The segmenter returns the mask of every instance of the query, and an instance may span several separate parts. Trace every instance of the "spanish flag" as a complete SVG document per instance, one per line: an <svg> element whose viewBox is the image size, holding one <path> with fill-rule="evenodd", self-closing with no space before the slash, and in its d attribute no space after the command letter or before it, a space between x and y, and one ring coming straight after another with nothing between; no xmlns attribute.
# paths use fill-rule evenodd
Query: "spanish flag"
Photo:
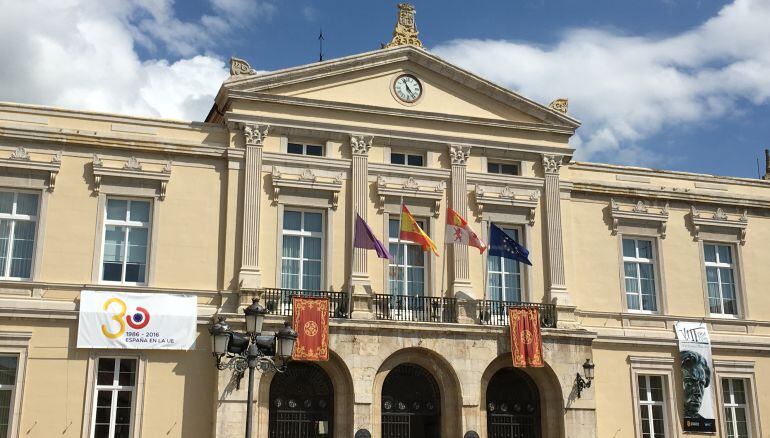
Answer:
<svg viewBox="0 0 770 438"><path fill-rule="evenodd" d="M405 205L402 204L402 209L399 239L419 244L421 245L423 251L430 249L438 256L437 248L435 244L419 226Z"/></svg>

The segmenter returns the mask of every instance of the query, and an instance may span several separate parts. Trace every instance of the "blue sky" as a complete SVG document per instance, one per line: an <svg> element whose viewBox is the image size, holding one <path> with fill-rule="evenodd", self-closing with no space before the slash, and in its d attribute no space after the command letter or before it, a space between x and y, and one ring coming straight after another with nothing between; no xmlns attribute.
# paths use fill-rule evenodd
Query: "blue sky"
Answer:
<svg viewBox="0 0 770 438"><path fill-rule="evenodd" d="M470 2L457 0L418 0L416 21L426 48L446 59L545 104L557 96L570 98L570 114L584 122L573 142L578 159L756 178L756 160L770 144L770 3L766 0L711 1L707 0L531 0ZM231 55L247 59L257 70L273 70L317 61L319 28L324 28L326 59L373 50L389 40L396 15L395 1L225 0L0 0L0 57L8 67L0 70L0 100L34 103L133 114L200 120L206 113L221 82L227 75L226 61Z"/></svg>

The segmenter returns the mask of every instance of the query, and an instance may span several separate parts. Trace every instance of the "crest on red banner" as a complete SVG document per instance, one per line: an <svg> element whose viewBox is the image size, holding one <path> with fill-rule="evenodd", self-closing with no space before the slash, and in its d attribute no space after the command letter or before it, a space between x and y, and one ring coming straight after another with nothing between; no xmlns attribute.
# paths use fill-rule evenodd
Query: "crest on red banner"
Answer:
<svg viewBox="0 0 770 438"><path fill-rule="evenodd" d="M523 307L510 307L508 311L510 323L511 343L511 347L514 367L544 367L542 353L542 340L540 330L540 323L539 312L537 308Z"/></svg>
<svg viewBox="0 0 770 438"><path fill-rule="evenodd" d="M329 300L325 297L305 297L293 296L292 300L293 314L293 325L298 335L292 356L293 360L316 361L327 361L329 357L328 347L329 333L328 325L329 313Z"/></svg>

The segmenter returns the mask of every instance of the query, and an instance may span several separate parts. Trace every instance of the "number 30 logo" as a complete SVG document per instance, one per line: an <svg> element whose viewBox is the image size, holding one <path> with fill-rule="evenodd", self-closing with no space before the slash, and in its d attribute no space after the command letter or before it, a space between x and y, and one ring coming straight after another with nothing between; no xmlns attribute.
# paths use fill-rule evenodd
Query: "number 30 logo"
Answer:
<svg viewBox="0 0 770 438"><path fill-rule="evenodd" d="M116 331L110 331L106 324L101 325L102 332L108 339L116 339L123 335L126 329L125 325L127 324L133 329L141 329L147 326L150 320L150 313L144 308L137 305L137 312L131 316L126 316L127 307L124 301L118 298L111 298L103 304L103 310L108 311L113 307L113 313L110 319L119 326ZM117 307L117 312L114 311Z"/></svg>

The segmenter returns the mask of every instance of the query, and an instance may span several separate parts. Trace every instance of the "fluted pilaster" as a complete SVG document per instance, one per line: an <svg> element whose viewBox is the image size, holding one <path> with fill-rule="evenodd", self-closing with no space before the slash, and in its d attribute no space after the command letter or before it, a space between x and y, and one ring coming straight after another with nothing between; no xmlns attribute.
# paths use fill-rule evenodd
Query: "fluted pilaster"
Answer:
<svg viewBox="0 0 770 438"><path fill-rule="evenodd" d="M468 206L467 203L467 161L470 155L471 146L459 145L449 145L449 153L451 160L451 208L462 216L467 219ZM468 247L465 245L452 245L453 273L451 285L454 294L460 291L470 293L471 286L469 276Z"/></svg>
<svg viewBox="0 0 770 438"><path fill-rule="evenodd" d="M547 236L549 263L549 297L552 302L555 298L558 304L569 305L570 301L566 286L560 203L560 185L559 172L563 156L543 154L542 159L545 183L545 202L547 230Z"/></svg>
<svg viewBox="0 0 770 438"><path fill-rule="evenodd" d="M241 266L239 273L240 290L255 290L260 287L261 277L259 262L259 235L261 191L261 178L263 143L268 133L268 125L243 124L243 134L245 149L245 173L243 193L243 220Z"/></svg>
<svg viewBox="0 0 770 438"><path fill-rule="evenodd" d="M355 217L357 212L366 222L368 207L368 153L372 145L373 138L356 135L350 135L350 142L352 159L351 178L351 201L352 205L351 212L352 217L351 224L350 242L351 248L355 230ZM371 287L367 264L367 249L353 248L353 252L350 281L352 294L351 299L352 304L351 315L353 319L371 319L375 316L372 311L372 304Z"/></svg>

